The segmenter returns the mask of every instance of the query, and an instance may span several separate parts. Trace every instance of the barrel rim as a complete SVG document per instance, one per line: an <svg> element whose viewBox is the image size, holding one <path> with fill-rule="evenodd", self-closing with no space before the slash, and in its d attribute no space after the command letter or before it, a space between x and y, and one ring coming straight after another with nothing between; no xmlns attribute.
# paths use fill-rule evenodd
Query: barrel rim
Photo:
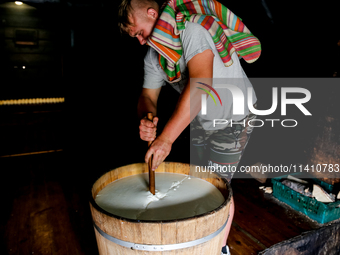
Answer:
<svg viewBox="0 0 340 255"><path fill-rule="evenodd" d="M173 223L182 221L186 221L190 219L201 218L206 216L212 214L216 213L226 206L231 200L233 194L231 186L227 179L221 176L218 177L221 178L228 188L229 193L227 199L218 207L213 210L209 211L205 213L189 217L179 219L167 220L140 220L128 218L122 217L124 216L119 216L112 213L106 211L97 204L94 199L92 195L92 193L93 185L103 176L109 172L110 172L116 169L116 168L102 174L102 175L95 181L91 187L90 192L90 204L98 211L106 215L126 222L137 223L153 223L157 224L164 223ZM173 162L167 161L163 163L181 163L179 162ZM137 163L133 163L128 165L123 166L123 167L131 165L135 165ZM194 164L185 163L182 163L180 164L192 165Z"/></svg>

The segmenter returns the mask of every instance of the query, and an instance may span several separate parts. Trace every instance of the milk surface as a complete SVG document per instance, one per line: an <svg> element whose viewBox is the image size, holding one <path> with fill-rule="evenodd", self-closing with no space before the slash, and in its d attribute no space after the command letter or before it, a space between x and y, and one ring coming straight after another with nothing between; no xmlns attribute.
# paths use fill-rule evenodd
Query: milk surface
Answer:
<svg viewBox="0 0 340 255"><path fill-rule="evenodd" d="M148 183L148 174L146 173L127 177L114 181L101 190L95 198L96 203L104 210L115 215L131 219L142 220L166 220L181 219L205 213L213 210L220 206L225 200L222 194L215 186L208 182L199 178L191 177L187 175L171 173L155 173L156 193L154 196L149 190Z"/></svg>

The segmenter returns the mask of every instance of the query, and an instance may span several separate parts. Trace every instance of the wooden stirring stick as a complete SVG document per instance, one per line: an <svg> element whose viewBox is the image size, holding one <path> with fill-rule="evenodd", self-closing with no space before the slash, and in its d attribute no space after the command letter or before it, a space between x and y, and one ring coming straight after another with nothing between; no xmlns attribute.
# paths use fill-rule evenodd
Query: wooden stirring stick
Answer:
<svg viewBox="0 0 340 255"><path fill-rule="evenodd" d="M155 171L152 171L152 161L153 155L150 156L148 164L149 168L149 189L152 194L155 195ZM148 113L147 118L152 121L153 121L153 115L152 113ZM148 144L149 147L152 143L152 141L149 141Z"/></svg>

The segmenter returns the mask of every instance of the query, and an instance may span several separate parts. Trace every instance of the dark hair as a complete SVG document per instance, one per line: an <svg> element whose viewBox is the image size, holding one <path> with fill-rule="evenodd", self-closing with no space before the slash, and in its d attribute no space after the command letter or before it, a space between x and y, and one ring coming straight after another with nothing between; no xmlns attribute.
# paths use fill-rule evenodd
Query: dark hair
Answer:
<svg viewBox="0 0 340 255"><path fill-rule="evenodd" d="M148 8L150 7L158 10L159 8L158 1L152 0L135 0L133 4L134 8L132 7L132 1L134 0L122 0L121 4L119 5L118 12L118 26L120 30L121 33L128 33L128 27L135 25L130 22L129 18L131 14L135 7L136 11L137 10L141 8Z"/></svg>

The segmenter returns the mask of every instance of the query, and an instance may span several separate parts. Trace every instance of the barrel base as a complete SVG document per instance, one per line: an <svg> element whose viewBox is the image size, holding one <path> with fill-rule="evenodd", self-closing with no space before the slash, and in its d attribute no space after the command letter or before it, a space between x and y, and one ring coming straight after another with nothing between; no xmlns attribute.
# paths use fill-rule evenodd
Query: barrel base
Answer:
<svg viewBox="0 0 340 255"><path fill-rule="evenodd" d="M188 248L181 249L168 251L159 251L152 252L137 250L130 249L119 245L109 240L104 237L98 232L96 228L94 228L96 238L98 246L98 250L100 255L144 255L148 254L153 255L208 255L220 255L226 230L226 226L222 232L215 237L208 241L204 243Z"/></svg>

